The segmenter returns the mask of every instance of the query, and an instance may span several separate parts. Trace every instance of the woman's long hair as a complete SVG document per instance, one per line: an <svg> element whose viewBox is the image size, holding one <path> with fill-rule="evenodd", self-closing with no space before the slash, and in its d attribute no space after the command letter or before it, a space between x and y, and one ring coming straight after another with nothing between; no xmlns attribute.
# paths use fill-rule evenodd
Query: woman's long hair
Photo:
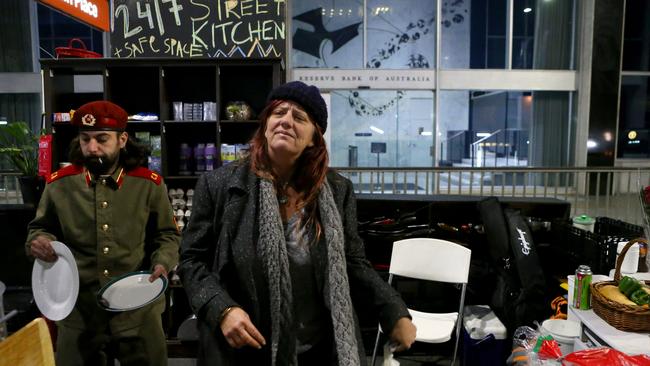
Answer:
<svg viewBox="0 0 650 366"><path fill-rule="evenodd" d="M147 164L150 151L149 147L140 143L131 136L129 135L128 139L124 148L121 149L119 155L119 165L123 167L127 172L139 166L146 166ZM79 136L76 136L71 142L69 146L69 160L72 164L79 165L84 165L84 158L81 149ZM119 137L120 132L116 131Z"/></svg>
<svg viewBox="0 0 650 366"><path fill-rule="evenodd" d="M308 219L303 223L306 225L311 222L316 224L316 233L320 233L320 225L316 219L318 211L318 196L327 173L329 160L326 146L321 127L315 124L312 118L315 128L313 139L314 146L306 147L296 162L291 182L296 191L303 194L303 202L298 206L298 210L305 208ZM286 101L283 100L272 100L259 115L261 125L250 142L250 155L252 172L261 177L272 180L277 187L279 183L273 173L268 152L268 147L265 135L268 119L276 107Z"/></svg>

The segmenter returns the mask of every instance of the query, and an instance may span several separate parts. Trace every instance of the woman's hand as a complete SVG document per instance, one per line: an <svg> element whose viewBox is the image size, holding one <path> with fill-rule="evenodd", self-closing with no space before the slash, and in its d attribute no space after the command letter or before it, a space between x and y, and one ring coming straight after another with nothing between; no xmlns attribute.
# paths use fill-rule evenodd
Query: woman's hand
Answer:
<svg viewBox="0 0 650 366"><path fill-rule="evenodd" d="M396 352L403 351L409 349L414 342L416 337L416 328L409 318L404 317L399 319L393 328L391 332L390 337L391 341L397 344Z"/></svg>
<svg viewBox="0 0 650 366"><path fill-rule="evenodd" d="M238 307L235 307L227 313L221 322L220 327L228 343L231 347L239 349L245 346L250 346L260 350L266 344L265 339L252 323L247 313L242 309Z"/></svg>

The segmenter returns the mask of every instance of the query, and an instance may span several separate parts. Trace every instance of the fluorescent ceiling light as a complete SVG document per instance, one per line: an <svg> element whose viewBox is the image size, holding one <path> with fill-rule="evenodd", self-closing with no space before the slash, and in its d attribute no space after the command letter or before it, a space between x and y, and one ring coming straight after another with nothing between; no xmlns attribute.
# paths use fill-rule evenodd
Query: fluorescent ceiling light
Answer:
<svg viewBox="0 0 650 366"><path fill-rule="evenodd" d="M475 136L480 137L485 137L490 136L490 133L486 132L480 132L475 134L477 135Z"/></svg>
<svg viewBox="0 0 650 366"><path fill-rule="evenodd" d="M528 7L524 8L523 11L524 13L528 13L532 11L532 8Z"/></svg>
<svg viewBox="0 0 650 366"><path fill-rule="evenodd" d="M7 125L8 123L8 122L4 120L0 120L0 125Z"/></svg>
<svg viewBox="0 0 650 366"><path fill-rule="evenodd" d="M587 143L587 147L590 148L594 148L598 146L598 144L593 140L588 140Z"/></svg>
<svg viewBox="0 0 650 366"><path fill-rule="evenodd" d="M371 125L369 128L373 131L380 134L384 134L384 131L376 127Z"/></svg>
<svg viewBox="0 0 650 366"><path fill-rule="evenodd" d="M420 133L422 134L420 135L425 136L432 136L432 132L430 131L424 131Z"/></svg>

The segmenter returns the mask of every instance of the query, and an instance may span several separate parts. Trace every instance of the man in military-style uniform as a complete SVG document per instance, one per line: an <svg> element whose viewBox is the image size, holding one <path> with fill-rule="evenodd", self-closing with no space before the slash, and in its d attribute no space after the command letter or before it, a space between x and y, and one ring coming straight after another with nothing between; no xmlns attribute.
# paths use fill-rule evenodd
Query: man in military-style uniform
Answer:
<svg viewBox="0 0 650 366"><path fill-rule="evenodd" d="M79 127L79 134L71 144L70 160L73 164L57 171L49 177L34 220L30 223L26 249L29 255L50 262L57 258L49 241L60 240L68 246L75 258L79 273L79 295L72 313L58 324L56 364L61 365L106 365L107 354L114 355L122 365L167 365L166 343L161 318L165 306L163 297L140 309L116 313L103 310L96 301L97 292L112 279L133 271L149 269L153 271L150 281L167 274L170 269L177 264L180 236L167 195L166 187L159 174L141 167L146 158L145 149L131 140L125 131L128 115L121 107L106 101L86 103L73 114L72 124Z"/></svg>

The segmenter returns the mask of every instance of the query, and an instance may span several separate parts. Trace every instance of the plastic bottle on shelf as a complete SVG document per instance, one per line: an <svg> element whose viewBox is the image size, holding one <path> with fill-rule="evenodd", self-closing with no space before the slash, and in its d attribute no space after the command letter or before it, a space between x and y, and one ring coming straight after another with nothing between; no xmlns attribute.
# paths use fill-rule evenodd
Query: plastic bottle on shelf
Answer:
<svg viewBox="0 0 650 366"><path fill-rule="evenodd" d="M187 143L181 143L180 149L179 160L179 175L190 175L190 162L192 154L192 150Z"/></svg>
<svg viewBox="0 0 650 366"><path fill-rule="evenodd" d="M214 143L207 143L205 147L204 153L205 159L205 170L208 171L214 170L214 161L216 153L216 148Z"/></svg>
<svg viewBox="0 0 650 366"><path fill-rule="evenodd" d="M196 163L196 167L195 172L198 174L206 170L205 159L205 145L206 144L200 143L194 148L194 154Z"/></svg>

